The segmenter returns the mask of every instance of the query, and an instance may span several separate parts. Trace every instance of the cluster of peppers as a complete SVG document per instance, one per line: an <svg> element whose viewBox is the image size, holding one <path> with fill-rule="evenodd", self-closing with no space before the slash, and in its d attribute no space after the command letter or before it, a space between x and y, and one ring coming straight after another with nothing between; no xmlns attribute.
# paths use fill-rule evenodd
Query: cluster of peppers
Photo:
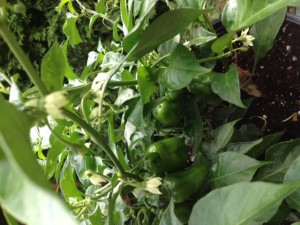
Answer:
<svg viewBox="0 0 300 225"><path fill-rule="evenodd" d="M183 223L187 223L191 210L188 202L201 188L205 183L210 171L210 163L203 161L200 163L195 163L191 166L187 167L189 159L189 149L185 143L184 139L180 137L171 137L156 142L147 147L145 158L148 169L153 173L164 177L164 185L170 192L175 205L175 211L176 215ZM153 115L162 126L167 127L176 127L184 117L184 108L180 99L183 94L183 90L178 91L167 91L165 94L166 98L153 110ZM203 77L195 78L189 87L190 92L202 98L207 98L214 94L211 89L211 80L209 76Z"/></svg>

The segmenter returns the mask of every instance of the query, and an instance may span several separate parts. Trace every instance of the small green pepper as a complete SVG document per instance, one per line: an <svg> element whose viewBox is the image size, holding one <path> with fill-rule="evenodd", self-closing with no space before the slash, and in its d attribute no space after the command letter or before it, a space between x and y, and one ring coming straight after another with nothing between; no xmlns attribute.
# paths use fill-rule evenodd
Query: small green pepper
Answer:
<svg viewBox="0 0 300 225"><path fill-rule="evenodd" d="M181 103L176 101L175 102L173 101L164 100L155 108L153 112L153 116L164 126L168 127L172 126L176 126L181 120L183 116L183 108Z"/></svg>
<svg viewBox="0 0 300 225"><path fill-rule="evenodd" d="M178 203L186 201L188 199L199 190L204 183L208 175L210 170L210 166L208 162L202 162L201 164L191 167L183 171L177 172L167 175L164 179L164 183L167 188L171 191L174 202Z"/></svg>
<svg viewBox="0 0 300 225"><path fill-rule="evenodd" d="M166 89L165 94L167 100L170 101L175 101L182 97L182 96L184 92L184 90L183 89L177 90L172 90Z"/></svg>
<svg viewBox="0 0 300 225"><path fill-rule="evenodd" d="M184 139L176 137L168 138L154 143L149 146L146 151L145 157L147 165L151 171L156 173L161 174L165 172L172 172L185 167L187 163L189 156L188 149L184 142Z"/></svg>
<svg viewBox="0 0 300 225"><path fill-rule="evenodd" d="M194 94L198 96L200 96L204 99L205 99L213 95L214 94L211 87L212 78L210 73L206 74L204 74L196 77L192 80L188 88Z"/></svg>

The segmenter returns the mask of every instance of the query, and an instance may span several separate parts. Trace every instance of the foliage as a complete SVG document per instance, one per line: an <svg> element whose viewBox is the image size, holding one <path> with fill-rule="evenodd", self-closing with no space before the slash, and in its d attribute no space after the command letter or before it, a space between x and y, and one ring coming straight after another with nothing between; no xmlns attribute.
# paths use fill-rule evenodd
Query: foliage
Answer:
<svg viewBox="0 0 300 225"><path fill-rule="evenodd" d="M299 221L300 196L299 161L299 139L279 142L282 132L264 136L260 129L251 124L243 124L242 119L252 100L241 97L242 85L239 67L232 62L235 54L254 48L254 61L261 59L270 49L283 20L287 4L296 4L296 0L275 0L269 1L251 0L229 0L223 11L222 22L228 33L220 37L208 17L214 10L209 6L212 1L198 0L155 1L151 0L101 0L85 3L78 0L61 0L54 10L53 3L24 1L25 5L35 6L47 19L41 32L36 28L30 29L25 39L21 38L27 26L19 22L21 17L30 24L30 14L24 17L25 9L23 3L0 1L0 37L19 62L6 65L0 70L0 106L0 205L9 224L79 224L83 225L104 224L177 224L228 224L271 224L277 220ZM28 76L32 84L20 87L17 76L10 76L21 68ZM224 70L217 70L216 64L223 64ZM261 29L271 23L273 27L267 30ZM39 58L32 55L34 51L43 56ZM40 47L38 41L42 41L44 45ZM21 45L29 56L22 50Z"/></svg>

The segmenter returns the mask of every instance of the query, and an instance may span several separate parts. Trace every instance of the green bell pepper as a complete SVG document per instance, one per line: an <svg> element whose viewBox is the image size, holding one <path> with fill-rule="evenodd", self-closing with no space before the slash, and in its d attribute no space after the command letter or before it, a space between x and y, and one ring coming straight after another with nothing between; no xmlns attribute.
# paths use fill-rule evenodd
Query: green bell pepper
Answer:
<svg viewBox="0 0 300 225"><path fill-rule="evenodd" d="M158 174L161 174L165 172L172 172L185 167L187 163L189 156L188 148L185 144L184 139L176 137L168 138L154 143L149 146L146 151L145 157L146 163L150 171L154 172Z"/></svg>
<svg viewBox="0 0 300 225"><path fill-rule="evenodd" d="M155 108L153 112L153 116L164 126L168 127L172 126L176 126L181 120L183 116L184 108L182 105L182 103L177 101L172 101L164 100Z"/></svg>
<svg viewBox="0 0 300 225"><path fill-rule="evenodd" d="M214 94L211 87L212 80L211 75L211 73L207 73L209 74L203 74L192 79L192 80L188 88L192 93L205 99L212 96Z"/></svg>
<svg viewBox="0 0 300 225"><path fill-rule="evenodd" d="M177 172L170 174L167 175L164 179L164 185L171 191L172 197L175 203L180 203L185 201L188 199L199 190L204 183L210 171L210 164L207 162L202 162L201 164L191 167L183 171Z"/></svg>

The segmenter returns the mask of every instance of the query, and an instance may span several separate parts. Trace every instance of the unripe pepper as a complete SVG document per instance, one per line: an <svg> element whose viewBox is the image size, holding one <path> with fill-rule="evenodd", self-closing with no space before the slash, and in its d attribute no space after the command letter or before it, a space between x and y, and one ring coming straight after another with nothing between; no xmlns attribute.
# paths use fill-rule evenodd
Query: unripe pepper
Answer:
<svg viewBox="0 0 300 225"><path fill-rule="evenodd" d="M164 126L168 126L167 127L171 126L175 126L179 123L183 116L183 107L181 102L177 101L172 101L164 100L155 108L153 112L153 116Z"/></svg>
<svg viewBox="0 0 300 225"><path fill-rule="evenodd" d="M149 146L146 151L145 157L147 165L151 171L156 173L161 174L165 172L172 172L182 168L186 165L189 157L188 149L184 142L184 139L176 137L168 138L154 143Z"/></svg>
<svg viewBox="0 0 300 225"><path fill-rule="evenodd" d="M204 74L197 77L193 78L188 88L192 93L205 99L213 95L215 95L214 94L211 87L212 80L211 75L209 72L208 74Z"/></svg>
<svg viewBox="0 0 300 225"><path fill-rule="evenodd" d="M164 179L164 184L171 192L174 202L178 203L186 201L188 199L199 190L204 183L209 173L210 169L210 164L207 162L202 162L202 163L189 168L183 171L177 172L170 174L167 175Z"/></svg>

